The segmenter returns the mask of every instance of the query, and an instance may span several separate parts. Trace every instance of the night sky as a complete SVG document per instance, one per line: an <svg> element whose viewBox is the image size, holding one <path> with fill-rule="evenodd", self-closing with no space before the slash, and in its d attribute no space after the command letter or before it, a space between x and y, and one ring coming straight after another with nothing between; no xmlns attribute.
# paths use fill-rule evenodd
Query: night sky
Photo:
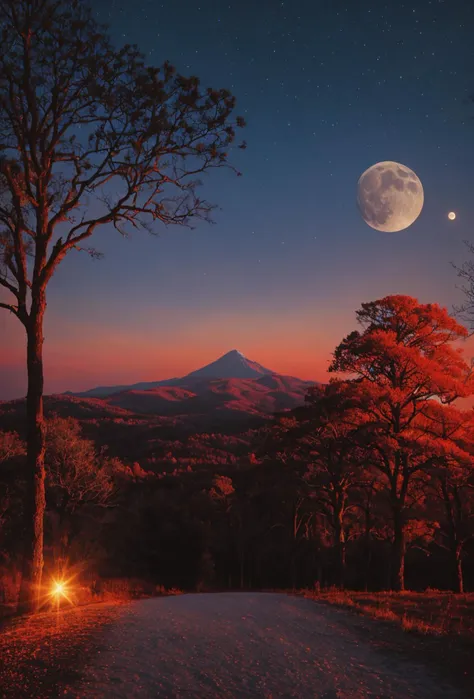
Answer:
<svg viewBox="0 0 474 699"><path fill-rule="evenodd" d="M464 0L427 0L412 2L287 0L195 1L93 0L99 21L109 22L115 43L136 43L155 65L169 59L181 73L198 75L205 86L228 87L237 97L237 112L246 118L247 151L236 151L231 160L243 173L243 178L221 169L205 177L204 195L222 208L213 216L217 225L199 223L194 231L157 228L158 239L142 232L123 239L113 230L102 229L92 241L106 256L97 262L76 251L62 263L49 288L45 335L46 391L81 390L100 384L130 383L182 375L234 348L275 371L324 381L331 352L344 335L355 327L355 311L361 303L394 293L412 294L424 302L437 302L449 308L462 299L451 261L461 263L465 257L464 239L473 239L474 203L474 105L468 101L474 89L474 3ZM364 169L381 160L397 160L415 171L424 185L425 203L421 216L409 229L396 233L377 232L364 223L356 207L356 184ZM25 395L24 334L19 323L4 311L0 313L0 333L8 338L0 362L1 399ZM447 219L449 210L458 213L454 223Z"/></svg>

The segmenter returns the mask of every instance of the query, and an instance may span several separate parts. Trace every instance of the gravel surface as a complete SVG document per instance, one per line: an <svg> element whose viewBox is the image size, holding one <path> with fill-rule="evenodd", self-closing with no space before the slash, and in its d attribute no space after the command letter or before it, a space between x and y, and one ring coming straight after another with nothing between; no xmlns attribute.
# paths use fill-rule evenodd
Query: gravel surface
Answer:
<svg viewBox="0 0 474 699"><path fill-rule="evenodd" d="M468 695L445 684L429 670L367 640L358 630L359 620L344 611L305 599L272 593L220 593L216 594L187 595L143 600L122 608L120 617L103 629L100 642L95 647L93 656L78 673L79 677L60 696L87 698L181 698L250 698L274 699L282 697L333 699L355 699L369 697L375 699L466 699Z"/></svg>

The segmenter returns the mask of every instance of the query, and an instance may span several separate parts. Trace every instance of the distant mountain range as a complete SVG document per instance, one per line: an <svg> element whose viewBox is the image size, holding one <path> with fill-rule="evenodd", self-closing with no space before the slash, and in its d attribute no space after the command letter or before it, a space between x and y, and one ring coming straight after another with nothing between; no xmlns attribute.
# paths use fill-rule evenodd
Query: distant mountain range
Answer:
<svg viewBox="0 0 474 699"><path fill-rule="evenodd" d="M279 411L290 409L303 403L308 387L317 383L278 374L247 358L237 350L232 350L213 362L183 377L153 382L142 382L130 385L102 386L78 393L66 392L62 399L72 408L71 403L90 403L84 409L122 410L129 413L181 418L187 416L195 421L200 416L206 420L216 421L249 417L265 417ZM61 396L55 396L55 401L61 400Z"/></svg>
<svg viewBox="0 0 474 699"><path fill-rule="evenodd" d="M93 388L83 392L74 392L68 391L64 394L78 397L93 398L101 398L108 397L114 394L131 391L145 391L168 386L184 386L194 379L257 379L267 375L280 376L275 372L266 368L254 361L247 359L240 351L233 349L213 362L180 378L174 378L152 382L140 382L129 385L103 386ZM315 382L302 382L311 385Z"/></svg>

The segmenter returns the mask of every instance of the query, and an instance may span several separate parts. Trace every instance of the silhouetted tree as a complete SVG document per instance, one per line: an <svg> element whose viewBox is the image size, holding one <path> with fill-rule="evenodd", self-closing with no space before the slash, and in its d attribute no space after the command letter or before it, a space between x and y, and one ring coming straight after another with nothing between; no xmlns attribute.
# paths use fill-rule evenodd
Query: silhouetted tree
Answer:
<svg viewBox="0 0 474 699"><path fill-rule="evenodd" d="M244 126L243 119L230 120L236 102L228 90L201 89L198 78L180 76L168 62L162 68L148 67L136 47L113 48L104 28L95 22L89 8L80 0L0 0L0 33L2 44L0 63L0 285L9 296L0 305L18 318L25 328L27 340L27 447L28 485L25 507L28 528L20 600L22 611L34 608L33 592L40 587L43 562L43 522L45 506L44 472L45 428L43 413L43 330L47 286L58 265L71 250L84 250L93 256L99 254L87 242L100 226L111 224L123 235L131 228L150 228L155 220L167 225L189 225L194 218L208 219L213 206L197 197L197 176L204 171L227 164L228 150L235 138L234 126Z"/></svg>
<svg viewBox="0 0 474 699"><path fill-rule="evenodd" d="M300 434L297 444L300 453L306 462L307 470L304 477L311 489L318 508L324 514L333 538L336 557L336 584L343 588L346 577L346 546L350 528L350 514L354 507L354 502L351 498L356 486L362 480L363 452L356 440L357 431L364 417L356 405L353 406L343 383L335 381L324 387L313 387L307 397L307 402L311 407L310 414L298 427Z"/></svg>
<svg viewBox="0 0 474 699"><path fill-rule="evenodd" d="M0 543L2 538L3 530L7 517L18 500L18 493L21 488L21 484L22 478L18 467L19 461L25 454L25 447L16 432L8 432L0 431Z"/></svg>
<svg viewBox="0 0 474 699"><path fill-rule="evenodd" d="M474 418L472 410L465 411L450 407L444 407L434 404L425 413L426 421L425 430L431 437L431 449L435 460L434 467L431 471L431 488L441 505L441 512L432 511L439 524L439 533L442 545L450 554L452 587L455 592L462 593L464 589L463 556L466 545L474 538Z"/></svg>
<svg viewBox="0 0 474 699"><path fill-rule="evenodd" d="M465 244L471 257L460 266L453 264L458 276L462 281L462 285L461 289L464 295L464 302L460 305L454 307L454 311L459 318L468 325L471 330L474 330L474 245L468 241L465 241Z"/></svg>
<svg viewBox="0 0 474 699"><path fill-rule="evenodd" d="M268 530L274 534L278 533L284 544L284 549L280 546L279 557L285 555L289 561L291 587L296 588L300 577L303 560L311 549L311 557L316 557L317 542L313 536L316 519L316 510L314 501L310 499L309 487L304 477L308 469L308 443L302 444L305 438L312 428L308 427L309 407L305 406L278 416L272 425L263 429L258 451L262 458L261 477L261 489L270 499L270 503L266 504L265 510L268 514ZM311 573L305 565L306 580L311 580Z"/></svg>
<svg viewBox="0 0 474 699"><path fill-rule="evenodd" d="M423 431L423 412L430 403L437 399L441 407L454 401L457 397L469 395L472 391L470 369L464 360L460 350L452 346L453 342L467 336L467 330L448 315L447 311L436 304L421 304L414 298L398 295L363 304L356 317L364 330L350 333L336 349L330 371L348 374L353 377L347 383L348 388L360 402L360 408L367 416L364 432L366 446L373 451L373 462L385 477L391 510L393 526L391 573L391 588L397 590L404 590L404 567L406 544L407 513L411 491L420 473L433 464L435 456L426 447L430 442L430 436Z"/></svg>
<svg viewBox="0 0 474 699"><path fill-rule="evenodd" d="M354 538L362 542L363 553L362 578L365 591L369 591L374 539L383 539L386 528L386 508L380 496L383 486L380 476L376 469L372 469L370 463L364 462L365 468L359 471L359 480L355 487L352 529Z"/></svg>
<svg viewBox="0 0 474 699"><path fill-rule="evenodd" d="M214 506L216 512L215 519L218 523L216 532L220 551L221 558L224 558L228 574L228 586L231 587L232 577L232 566L229 562L233 559L233 554L238 551L239 541L235 539L235 523L238 522L238 502L234 486L231 478L216 474L212 481L212 486L209 490L209 497ZM242 581L243 575L243 558L239 555L240 577Z"/></svg>

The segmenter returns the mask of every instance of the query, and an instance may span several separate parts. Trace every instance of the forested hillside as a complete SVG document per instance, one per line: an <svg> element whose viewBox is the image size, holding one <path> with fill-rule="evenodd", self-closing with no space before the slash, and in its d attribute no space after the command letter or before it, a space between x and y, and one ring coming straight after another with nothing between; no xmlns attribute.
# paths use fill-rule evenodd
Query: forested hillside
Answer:
<svg viewBox="0 0 474 699"><path fill-rule="evenodd" d="M335 350L332 369L338 376L327 385L309 388L304 405L255 422L224 421L212 432L182 416L138 415L96 399L52 397L47 400L47 493L46 566L54 566L59 559L104 577L138 577L158 585L190 589L231 588L275 588L337 585L361 589L446 588L458 591L474 588L474 428L473 411L456 408L458 398L473 394L470 369L454 344L466 331L437 306L421 305L409 297L389 297L363 306L358 313L363 330L350 334ZM17 571L21 554L24 451L21 401L0 406L2 495L0 505L2 570Z"/></svg>

